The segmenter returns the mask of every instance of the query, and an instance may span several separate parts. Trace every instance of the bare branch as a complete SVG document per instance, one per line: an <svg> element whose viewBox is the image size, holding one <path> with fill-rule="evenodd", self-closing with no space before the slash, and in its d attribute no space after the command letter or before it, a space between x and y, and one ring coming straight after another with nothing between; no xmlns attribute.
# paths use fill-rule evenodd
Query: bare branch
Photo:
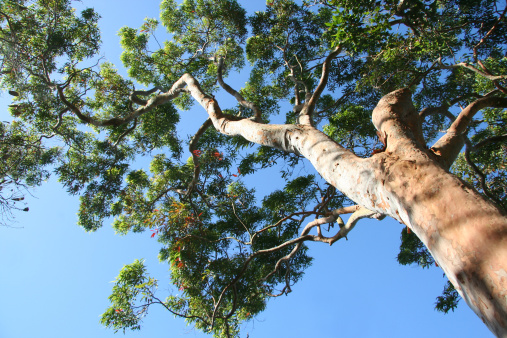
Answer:
<svg viewBox="0 0 507 338"><path fill-rule="evenodd" d="M192 319L196 318L200 320L206 324L210 324L205 319L199 316L191 315L187 315L175 312L166 305L167 304L155 296L153 292L149 289L150 295L150 297L156 300L156 302L149 303L146 305L156 304L160 304L168 311L174 315L180 317L188 319Z"/></svg>
<svg viewBox="0 0 507 338"><path fill-rule="evenodd" d="M261 112L259 108L254 104L252 102L248 101L238 92L225 83L222 76L224 58L218 58L218 74L217 78L220 85L230 94L235 97L239 104L246 108L251 109L254 113L254 120L260 123L261 119Z"/></svg>
<svg viewBox="0 0 507 338"><path fill-rule="evenodd" d="M147 91L143 91L137 90L138 91L133 91L130 96L130 100L133 102L143 106L147 104L147 100L143 100L137 97L137 95L147 96L152 94L157 91L164 92L163 88L157 86Z"/></svg>
<svg viewBox="0 0 507 338"><path fill-rule="evenodd" d="M322 73L321 78L317 87L309 100L305 102L305 106L301 112L300 117L300 124L313 125L312 118L313 113L317 102L326 86L329 77L329 73L331 65L331 61L341 52L341 46L338 46L327 56L323 64Z"/></svg>
<svg viewBox="0 0 507 338"><path fill-rule="evenodd" d="M189 151L191 152L194 165L194 175L191 183L188 188L187 194L190 194L193 189L194 189L198 182L200 173L199 156L197 145L200 138L205 132L208 128L212 126L211 119L208 118L194 135L191 140L189 144Z"/></svg>
<svg viewBox="0 0 507 338"><path fill-rule="evenodd" d="M166 103L175 98L181 93L185 91L184 88L186 84L184 76L174 83L174 84L170 90L154 97L147 101L145 105L133 111L127 116L123 118L115 118L104 120L98 120L92 117L83 114L79 108L74 104L68 101L68 100L64 93L65 85L58 85L56 88L60 99L79 119L86 123L97 127L112 126L119 126L128 123L133 120L161 105Z"/></svg>
<svg viewBox="0 0 507 338"><path fill-rule="evenodd" d="M299 85L303 85L305 92L305 96L304 100L307 101L310 99L311 95L308 85L304 81L297 79L294 70L297 66L291 66L287 58L286 50L283 50L283 56L286 67L291 71L288 77L294 84L295 103L294 108L294 112L299 113L303 107L301 100L299 89ZM302 74L306 71L296 54L294 56L298 64L300 69L300 73Z"/></svg>
<svg viewBox="0 0 507 338"><path fill-rule="evenodd" d="M495 30L498 28L499 24L503 19L505 16L507 12L507 7L506 7L498 18L494 25L491 28L486 34L479 42L476 46L474 46L473 52L474 58L477 62L478 61L477 54L478 49L489 37L493 32Z"/></svg>
<svg viewBox="0 0 507 338"><path fill-rule="evenodd" d="M307 216L312 215L319 215L320 213L313 211L301 211L303 212L299 212L291 213L291 214L284 217L274 224L268 226L255 232L252 237L252 241L259 234L268 230L279 226L284 222L290 219L293 219L293 217L303 215Z"/></svg>
<svg viewBox="0 0 507 338"><path fill-rule="evenodd" d="M500 91L496 89L491 91L484 95L480 95L476 93L468 93L455 98L449 102L439 107L427 107L420 111L419 116L422 120L429 116L437 114L443 115L451 120L451 122L454 122L456 118L453 114L448 111L449 107L453 106L459 102L467 99L474 98L478 99L491 96L499 92Z"/></svg>
<svg viewBox="0 0 507 338"><path fill-rule="evenodd" d="M338 233L334 236L328 240L329 245L331 245L335 242L342 238L346 237L348 233L352 230L360 219L367 218L371 218L382 219L384 216L374 211L369 210L365 208L361 207L352 214L345 225L341 227Z"/></svg>
<svg viewBox="0 0 507 338"><path fill-rule="evenodd" d="M470 152L477 152L480 148L490 144L493 143L500 142L504 141L505 143L507 140L507 134L503 134L505 135L494 136L486 139L480 142L473 146L472 145L467 143L467 148L469 148Z"/></svg>
<svg viewBox="0 0 507 338"><path fill-rule="evenodd" d="M349 218L348 226L340 227L340 231L334 237L328 238L321 235L320 230L318 235L310 237L308 240L326 242L331 245L339 239L346 236L355 225L360 218L369 217L377 213L370 211L357 205L334 210L329 216L316 219L306 225L301 234L301 238L308 236L308 234L313 227L319 227L324 224L331 223L341 219L340 215L351 213L355 214L358 213L356 216L357 219L353 219L351 215L352 222ZM302 246L303 241L298 243L289 254L278 260L273 270L261 280L264 281L273 275L280 268L282 263L292 259ZM368 213L364 210L368 211Z"/></svg>
<svg viewBox="0 0 507 338"><path fill-rule="evenodd" d="M507 108L507 98L492 96L487 96L476 100L468 105L458 116L449 129L447 133L462 134L465 132L469 125L474 115L480 110L486 108Z"/></svg>

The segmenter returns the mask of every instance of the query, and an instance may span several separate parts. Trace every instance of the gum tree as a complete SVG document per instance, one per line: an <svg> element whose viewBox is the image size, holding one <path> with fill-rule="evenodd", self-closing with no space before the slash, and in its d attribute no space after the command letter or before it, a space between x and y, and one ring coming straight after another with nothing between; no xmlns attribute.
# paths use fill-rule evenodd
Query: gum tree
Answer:
<svg viewBox="0 0 507 338"><path fill-rule="evenodd" d="M10 111L18 120L30 126L29 135L38 140L59 138L61 157L52 156L56 174L71 194L79 194L81 201L78 223L88 231L97 230L109 216L117 233L151 231L161 244L159 259L169 263L172 280L182 292L162 300L156 295L158 281L149 276L141 260L124 267L116 280L109 309L102 315L102 323L115 329L140 329L140 320L151 305L159 304L173 314L186 318L198 328L222 337L238 334L239 323L262 311L270 297L289 293L312 260L304 242L313 241L331 244L347 236L360 219L392 217L407 226L402 235L400 264L440 265L450 282L437 305L444 312L455 307L459 293L496 336L507 336L507 242L505 161L506 85L507 74L505 8L494 1L302 1L275 0L267 3L266 10L249 16L235 0L185 0L181 5L171 0L162 0L160 20L149 19L138 29L125 27L121 30L122 60L131 78L123 78L112 65L97 58L100 42L96 13L90 8L77 15L67 0L2 1L1 5L2 87L17 93ZM271 167L279 167L286 186L260 199L242 178ZM176 131L179 113L196 104L202 106L202 117L196 117L195 135L187 141L189 160L183 161L185 140ZM298 176L294 168L308 160L320 175ZM238 104L225 109L214 95L220 91L230 94ZM133 169L136 158L152 156L149 169ZM227 79L245 78L243 88L232 88ZM250 65L248 79L240 72L247 60Z"/></svg>

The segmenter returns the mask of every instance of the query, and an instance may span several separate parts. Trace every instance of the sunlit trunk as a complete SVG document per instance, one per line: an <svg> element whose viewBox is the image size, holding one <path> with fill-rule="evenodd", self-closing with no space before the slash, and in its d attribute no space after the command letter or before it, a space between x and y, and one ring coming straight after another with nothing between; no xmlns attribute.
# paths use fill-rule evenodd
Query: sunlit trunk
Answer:
<svg viewBox="0 0 507 338"><path fill-rule="evenodd" d="M413 106L410 91L403 89L386 95L379 103L373 112L372 118L375 126L387 142L385 151L365 159L358 157L313 127L306 125L267 125L245 119L233 120L222 114L218 105L213 99L192 93L207 111L216 129L225 134L242 136L252 142L299 154L308 159L325 180L358 204L370 210L388 215L410 227L431 252L435 260L470 307L498 337L507 337L507 219L498 208L456 177L446 171L442 159L426 147L421 130L421 122Z"/></svg>
<svg viewBox="0 0 507 338"><path fill-rule="evenodd" d="M507 218L493 205L474 190L452 175L443 170L439 165L428 161L406 160L386 157L379 164L376 180L384 192L381 196L386 201L387 213L409 226L427 247L438 264L463 298L472 309L498 337L507 337Z"/></svg>

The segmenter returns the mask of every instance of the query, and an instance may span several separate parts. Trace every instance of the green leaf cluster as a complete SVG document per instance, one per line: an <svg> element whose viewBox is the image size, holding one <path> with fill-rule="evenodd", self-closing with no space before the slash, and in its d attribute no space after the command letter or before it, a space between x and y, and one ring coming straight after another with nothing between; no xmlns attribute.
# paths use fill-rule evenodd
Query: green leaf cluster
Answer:
<svg viewBox="0 0 507 338"><path fill-rule="evenodd" d="M113 328L116 332L123 329L124 334L126 329L137 330L141 328L140 324L148 309L148 305L137 307L137 301L145 303L152 303L155 299L153 293L157 286L157 281L147 275L146 268L143 260L136 260L134 263L124 266L115 280L112 293L109 298L111 305L101 317L101 323L107 327Z"/></svg>
<svg viewBox="0 0 507 338"><path fill-rule="evenodd" d="M89 8L77 14L71 0L1 0L0 5L0 87L14 97L9 110L14 121L0 125L0 156L6 165L0 172L2 201L20 197L4 195L8 184L38 185L50 176L50 165L69 193L81 196L78 222L86 231L97 231L110 216L117 234L133 232L151 236L161 244L159 259L168 264L173 284L180 290L163 300L156 297L157 282L148 275L142 260L124 267L115 282L110 307L102 317L103 324L116 330L137 329L149 306L157 304L215 336L237 335L241 321L250 320L265 308L267 299L290 292L312 260L299 235L311 217L327 217L331 211L352 203L315 175L302 173L302 157L271 148L256 146L242 138L219 134L204 117L196 123L194 136L181 135L179 110L189 109L194 101L184 90L172 101L156 105L182 75L188 73L199 81L201 89L210 97L221 95L218 85L218 60L223 60L223 81L241 76L248 60L250 73L237 92L261 111L261 121L298 124L300 111L322 81L323 64L333 47L339 46L341 52L329 62L328 85L315 104L314 123L337 142L365 158L380 146L371 123L371 112L383 94L406 86L412 90L416 109L440 108L450 114L427 116L422 127L428 148L452 122L447 117L484 95L505 96L507 64L507 27L496 0L377 1L371 0L296 1L270 0L265 9L248 16L237 0L162 0L160 18L146 18L139 28L123 27L119 32L123 64L127 69L127 79L113 65L100 59L99 15ZM470 143L468 152L457 160L452 171L506 208L505 147L503 143L507 120L503 109L485 109L473 120L467 133ZM435 262L416 236L403 231L399 262L427 267ZM271 188L263 195L249 186L253 175L266 170L278 170L285 186ZM234 120L254 117L253 109L237 104L222 110ZM436 307L446 312L457 304L456 293L447 286Z"/></svg>
<svg viewBox="0 0 507 338"><path fill-rule="evenodd" d="M29 209L23 201L26 189L32 188L40 185L49 178L50 174L49 166L60 158L61 150L59 147L48 147L44 145L36 130L34 130L23 123L16 121L10 123L4 122L0 122L0 159L2 163L0 167L0 225L9 225L13 215L12 212L16 210L28 211Z"/></svg>

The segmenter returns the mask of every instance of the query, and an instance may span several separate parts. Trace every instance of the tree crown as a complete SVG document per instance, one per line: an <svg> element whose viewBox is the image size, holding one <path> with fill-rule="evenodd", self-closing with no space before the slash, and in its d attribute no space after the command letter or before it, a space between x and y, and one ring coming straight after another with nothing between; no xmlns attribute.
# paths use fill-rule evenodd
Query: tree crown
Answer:
<svg viewBox="0 0 507 338"><path fill-rule="evenodd" d="M380 216L363 209L316 175L298 175L301 153L287 151L283 144L254 146L251 138L223 134L213 128L213 119L246 120L272 127L270 121L318 128L360 158L368 158L387 142L371 122L371 113L382 96L396 89L409 88L421 120L420 145L440 151L441 130L454 128L465 135L466 151L443 163L502 207L506 209L505 132L507 118L504 107L507 74L505 10L495 1L347 1L302 1L276 0L267 3L266 10L248 15L236 0L208 0L162 1L160 19L148 19L138 28L123 27L118 34L124 51L121 58L130 78L123 77L113 65L99 59L99 15L89 8L77 13L69 0L1 1L0 10L1 86L15 95L10 109L15 121L0 128L0 157L9 161L9 171L0 172L1 185L9 181L37 185L48 175L42 168L53 163L55 172L70 194L80 194L79 224L88 231L95 231L111 216L117 233L151 231L161 244L159 259L169 263L172 281L182 293L161 300L155 295L157 281L149 276L141 260L123 268L114 284L110 308L102 315L103 324L116 329L140 329L140 320L151 304L159 304L202 329L223 337L237 334L240 323L263 311L269 298L290 292L312 261L304 241L333 242L345 236L360 218ZM189 110L196 101L207 109L221 90L235 97L237 104L216 112L216 117L205 118L188 141L177 132L180 111ZM271 167L280 169L285 186L260 198L246 183L247 177ZM404 231L399 263L429 265L433 259L415 236ZM447 311L456 305L456 295L449 287L437 307ZM242 75L245 68L250 72L241 89L231 87L224 80ZM476 107L483 113L460 123L460 111ZM149 169L137 169L136 160L151 157ZM42 140L58 138L59 147L46 147ZM354 212L345 223L339 215ZM318 227L318 236L308 234L312 227Z"/></svg>

